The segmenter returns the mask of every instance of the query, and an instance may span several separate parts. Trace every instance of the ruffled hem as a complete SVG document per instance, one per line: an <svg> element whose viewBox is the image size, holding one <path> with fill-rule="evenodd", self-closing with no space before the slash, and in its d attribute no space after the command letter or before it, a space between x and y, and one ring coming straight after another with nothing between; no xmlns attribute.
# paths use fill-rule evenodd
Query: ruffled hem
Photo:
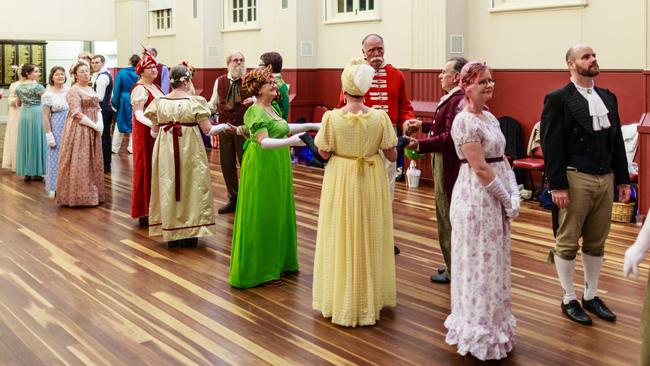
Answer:
<svg viewBox="0 0 650 366"><path fill-rule="evenodd" d="M509 320L502 323L499 326L491 328L468 323L461 318L455 317L453 314L448 316L444 324L448 331L446 338L446 342L450 345L457 345L457 352L464 356L468 353L482 361L489 360L495 360L507 357L507 353L511 351L515 343L514 338L516 324L516 320L514 316L510 315Z"/></svg>

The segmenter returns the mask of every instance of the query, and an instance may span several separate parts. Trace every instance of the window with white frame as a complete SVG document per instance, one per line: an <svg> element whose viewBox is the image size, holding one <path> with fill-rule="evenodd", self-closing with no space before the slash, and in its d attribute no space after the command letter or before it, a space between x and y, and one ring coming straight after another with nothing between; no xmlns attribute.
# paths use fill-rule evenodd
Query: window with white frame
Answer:
<svg viewBox="0 0 650 366"><path fill-rule="evenodd" d="M224 0L225 10L224 8L225 19L224 24L226 29L238 29L255 28L258 26L257 7L257 0Z"/></svg>
<svg viewBox="0 0 650 366"><path fill-rule="evenodd" d="M173 21L172 0L149 0L149 16L150 34L162 34L171 33L173 30Z"/></svg>
<svg viewBox="0 0 650 366"><path fill-rule="evenodd" d="M365 21L379 20L378 4L379 0L325 0L325 19L326 23Z"/></svg>

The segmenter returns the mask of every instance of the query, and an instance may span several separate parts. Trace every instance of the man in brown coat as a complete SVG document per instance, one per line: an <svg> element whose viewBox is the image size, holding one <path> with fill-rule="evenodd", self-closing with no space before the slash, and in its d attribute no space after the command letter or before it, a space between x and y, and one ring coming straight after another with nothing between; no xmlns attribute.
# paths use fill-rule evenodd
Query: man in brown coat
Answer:
<svg viewBox="0 0 650 366"><path fill-rule="evenodd" d="M218 113L219 123L228 123L235 126L243 126L243 117L248 107L254 100L242 86L242 79L245 74L245 58L241 52L236 52L226 57L228 73L219 77L215 82L210 103L213 112ZM222 214L234 212L236 207L238 187L237 160L241 164L243 156L243 146L246 138L228 131L219 133L220 164L223 176L226 184L229 201L222 207L218 209L218 213Z"/></svg>

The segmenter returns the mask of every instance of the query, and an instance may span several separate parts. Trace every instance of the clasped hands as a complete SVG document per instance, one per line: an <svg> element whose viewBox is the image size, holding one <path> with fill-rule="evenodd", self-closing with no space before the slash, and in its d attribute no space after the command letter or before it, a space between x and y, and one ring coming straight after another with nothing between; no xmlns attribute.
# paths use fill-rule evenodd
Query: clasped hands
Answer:
<svg viewBox="0 0 650 366"><path fill-rule="evenodd" d="M422 121L415 119L409 119L403 123L402 129L404 137L409 140L409 143L404 146L404 148L412 150L418 150L418 140L410 136L420 130L422 125Z"/></svg>

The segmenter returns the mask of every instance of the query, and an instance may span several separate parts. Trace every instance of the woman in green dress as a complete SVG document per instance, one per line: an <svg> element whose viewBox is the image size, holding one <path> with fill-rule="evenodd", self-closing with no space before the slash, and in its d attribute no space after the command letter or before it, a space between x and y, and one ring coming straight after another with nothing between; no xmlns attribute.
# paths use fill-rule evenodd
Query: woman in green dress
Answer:
<svg viewBox="0 0 650 366"><path fill-rule="evenodd" d="M20 112L17 143L16 158L16 175L20 176L24 176L25 181L36 180L42 180L46 172L46 143L41 104L41 97L45 91L44 87L35 81L40 79L41 72L39 66L32 64L25 64L21 70L21 75L32 82L20 84L16 87L15 92L17 99L17 105L21 106Z"/></svg>
<svg viewBox="0 0 650 366"><path fill-rule="evenodd" d="M271 105L277 94L277 85L269 67L249 72L244 78L243 87L258 99L244 114L244 123L250 134L245 146L245 151L241 167L239 191L233 231L229 283L235 288L248 288L260 285L275 286L282 285L281 277L288 272L298 271L296 220L292 182L291 160L289 146L305 146L299 137L302 132L319 129L320 124L309 124L289 125Z"/></svg>

